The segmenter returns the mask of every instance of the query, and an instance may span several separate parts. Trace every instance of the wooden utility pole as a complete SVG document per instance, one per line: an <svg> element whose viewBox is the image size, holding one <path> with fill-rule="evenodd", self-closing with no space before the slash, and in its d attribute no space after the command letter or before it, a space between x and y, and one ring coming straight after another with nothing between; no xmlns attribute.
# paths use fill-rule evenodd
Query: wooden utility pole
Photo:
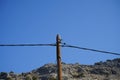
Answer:
<svg viewBox="0 0 120 80"><path fill-rule="evenodd" d="M60 50L60 46L61 40L58 34L57 33L56 40L56 53L57 57L56 55L57 59L57 76L58 80L62 80L62 70L61 59Z"/></svg>

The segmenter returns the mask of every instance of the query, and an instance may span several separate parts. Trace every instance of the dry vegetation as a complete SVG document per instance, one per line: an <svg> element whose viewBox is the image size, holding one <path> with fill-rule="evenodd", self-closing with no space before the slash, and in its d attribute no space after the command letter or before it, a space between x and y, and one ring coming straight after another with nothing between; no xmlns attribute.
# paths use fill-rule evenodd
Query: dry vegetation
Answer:
<svg viewBox="0 0 120 80"><path fill-rule="evenodd" d="M63 76L63 80L120 80L120 58L119 58L112 60L108 60L105 62L100 62L96 63L93 65L81 65L77 63L75 64L68 64L62 63ZM4 72L1 72L0 75L0 80L57 80L57 73L56 75L57 69L55 64L47 64L37 69L33 70L30 72L26 73L16 74L12 71L8 73Z"/></svg>

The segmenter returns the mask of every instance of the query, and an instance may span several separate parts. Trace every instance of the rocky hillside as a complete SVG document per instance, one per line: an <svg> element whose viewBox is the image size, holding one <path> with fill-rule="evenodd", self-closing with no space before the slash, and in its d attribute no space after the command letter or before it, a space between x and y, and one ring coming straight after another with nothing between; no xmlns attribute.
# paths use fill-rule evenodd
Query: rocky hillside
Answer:
<svg viewBox="0 0 120 80"><path fill-rule="evenodd" d="M75 64L68 64L62 63L63 79L64 80L120 80L120 58L119 58L112 60L108 60L105 62L98 62L93 65L81 65L77 63ZM33 70L30 72L26 73L16 74L13 72L8 73L4 72L1 72L0 75L0 80L57 80L57 69L55 64L45 64L45 65L37 69Z"/></svg>

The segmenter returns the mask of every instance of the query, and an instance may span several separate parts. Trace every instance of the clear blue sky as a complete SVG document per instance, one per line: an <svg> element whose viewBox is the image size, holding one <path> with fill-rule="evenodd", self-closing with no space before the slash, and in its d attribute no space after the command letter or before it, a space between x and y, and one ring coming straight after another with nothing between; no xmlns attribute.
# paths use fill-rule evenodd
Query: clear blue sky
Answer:
<svg viewBox="0 0 120 80"><path fill-rule="evenodd" d="M108 51L116 52L120 53L120 1L118 0L59 0L61 1L55 0L0 0L0 44L9 44L14 43L12 44L23 43L53 43L57 42L55 40L56 34L60 34L64 42L69 44L74 45L96 49ZM30 71L48 63L56 63L56 51L55 47L0 47L0 73L1 71L5 71L7 72L12 71L17 72L17 73ZM100 53L69 48L62 48L61 52L62 54L62 61L68 63L75 63L77 62L81 64L94 64L95 62L104 61L108 59L110 59L119 58L120 56L111 55Z"/></svg>

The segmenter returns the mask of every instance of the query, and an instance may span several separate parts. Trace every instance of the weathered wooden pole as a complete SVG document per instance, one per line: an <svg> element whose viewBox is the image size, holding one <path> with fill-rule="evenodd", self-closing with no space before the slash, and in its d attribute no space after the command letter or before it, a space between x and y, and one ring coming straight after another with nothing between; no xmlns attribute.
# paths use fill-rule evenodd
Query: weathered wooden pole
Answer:
<svg viewBox="0 0 120 80"><path fill-rule="evenodd" d="M58 80L62 80L62 68L61 61L60 48L61 40L58 34L57 33L56 40L56 51L57 63L57 76Z"/></svg>

